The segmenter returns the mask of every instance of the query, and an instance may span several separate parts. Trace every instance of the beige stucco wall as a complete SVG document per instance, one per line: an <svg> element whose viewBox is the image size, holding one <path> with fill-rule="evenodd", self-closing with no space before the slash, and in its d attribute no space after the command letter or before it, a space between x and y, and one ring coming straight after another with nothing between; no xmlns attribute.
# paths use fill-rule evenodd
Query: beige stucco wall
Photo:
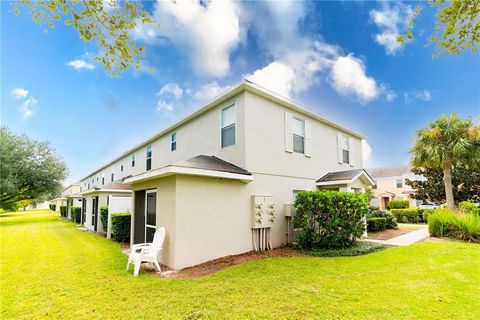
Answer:
<svg viewBox="0 0 480 320"><path fill-rule="evenodd" d="M245 95L246 131L246 168L253 173L259 173L316 179L331 171L338 171L362 168L362 154L361 139L352 136L345 133L343 134L353 138L353 164L338 164L337 134L340 130L327 125L317 120L277 104L259 96L246 91ZM311 125L311 158L303 154L286 152L285 143L285 112L293 113L294 117L308 121Z"/></svg>

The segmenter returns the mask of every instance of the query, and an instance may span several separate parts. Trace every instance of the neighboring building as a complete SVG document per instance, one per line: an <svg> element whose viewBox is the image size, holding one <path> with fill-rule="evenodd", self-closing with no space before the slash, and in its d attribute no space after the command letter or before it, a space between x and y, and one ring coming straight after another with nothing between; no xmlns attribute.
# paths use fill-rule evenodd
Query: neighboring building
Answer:
<svg viewBox="0 0 480 320"><path fill-rule="evenodd" d="M34 200L28 205L27 210L45 209L49 209L49 207L50 201L45 201L41 200L41 201Z"/></svg>
<svg viewBox="0 0 480 320"><path fill-rule="evenodd" d="M85 191L100 188L107 183L124 181L132 186L132 218L131 243L150 242L157 227L164 226L167 233L160 262L174 269L180 269L224 256L243 253L254 249L253 238L255 234L254 207L258 201L264 201L271 209L272 218L266 234L273 248L287 244L287 221L286 216L297 192L322 188L354 192L364 192L365 188L373 185L373 181L363 169L362 156L362 141L364 136L302 107L249 81L243 81L212 101L156 135L136 146L81 180L82 195L87 195Z"/></svg>
<svg viewBox="0 0 480 320"><path fill-rule="evenodd" d="M370 206L383 210L387 209L388 203L391 200L409 200L409 205L412 209L417 207L417 201L410 196L416 192L410 186L405 183L406 179L415 180L421 180L425 178L413 174L407 164L402 166L375 168L367 169L368 173L374 181L373 192L374 197L371 201Z"/></svg>
<svg viewBox="0 0 480 320"><path fill-rule="evenodd" d="M51 200L50 203L55 204L56 206L55 210L56 212L60 212L60 206L67 206L67 209L68 217L70 217L70 207L74 205L78 206L79 205L78 201L74 201L74 200L73 196L79 193L80 191L80 184L78 183L74 183L64 188L61 193L59 197Z"/></svg>

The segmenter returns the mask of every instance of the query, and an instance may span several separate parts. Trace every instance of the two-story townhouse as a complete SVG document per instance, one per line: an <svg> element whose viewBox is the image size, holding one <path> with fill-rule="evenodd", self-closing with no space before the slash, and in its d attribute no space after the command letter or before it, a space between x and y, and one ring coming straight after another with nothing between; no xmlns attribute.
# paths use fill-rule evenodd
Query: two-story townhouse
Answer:
<svg viewBox="0 0 480 320"><path fill-rule="evenodd" d="M132 210L131 243L150 242L157 227L165 226L167 234L161 255L160 262L174 269L179 269L224 256L246 252L254 249L252 225L252 198L260 196L270 199L274 218L268 229L268 236L273 248L287 244L288 209L298 191L323 188L363 193L366 187L373 185L373 181L363 169L362 156L362 135L296 104L247 80L246 79L202 107L159 133L125 152L81 181L82 195L103 189L107 183L115 183L117 188L132 188ZM91 214L84 216L84 223L89 226L94 218ZM90 213L93 206L87 204L84 209Z"/></svg>
<svg viewBox="0 0 480 320"><path fill-rule="evenodd" d="M413 173L408 165L403 165L399 166L367 169L368 174L373 178L374 184L372 188L373 193L373 197L370 203L371 207L380 209L385 211L388 207L389 200L409 200L409 207L416 209L418 202L410 196L416 192L413 188L406 184L406 179L413 180L424 180L425 178L421 176L418 176Z"/></svg>

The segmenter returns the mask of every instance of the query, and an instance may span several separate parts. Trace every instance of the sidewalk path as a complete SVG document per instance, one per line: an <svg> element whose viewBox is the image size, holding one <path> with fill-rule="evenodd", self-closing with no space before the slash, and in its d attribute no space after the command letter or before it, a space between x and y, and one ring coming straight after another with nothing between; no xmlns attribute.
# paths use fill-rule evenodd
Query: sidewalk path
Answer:
<svg viewBox="0 0 480 320"><path fill-rule="evenodd" d="M367 241L385 244L385 245L396 246L406 246L417 242L429 236L428 227L429 226L425 226L420 229L415 230L413 231L399 236L388 240L365 240Z"/></svg>

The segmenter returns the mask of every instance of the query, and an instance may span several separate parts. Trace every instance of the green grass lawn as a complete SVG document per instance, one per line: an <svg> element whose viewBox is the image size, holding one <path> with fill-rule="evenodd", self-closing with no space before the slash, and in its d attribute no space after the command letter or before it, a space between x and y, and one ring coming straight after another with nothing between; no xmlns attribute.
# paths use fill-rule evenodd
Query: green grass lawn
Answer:
<svg viewBox="0 0 480 320"><path fill-rule="evenodd" d="M393 248L364 256L329 258L304 257L263 259L228 268L216 274L194 279L164 279L141 272L138 278L125 271L126 259L120 252L119 245L98 235L79 231L73 223L60 220L58 216L42 210L31 213L1 214L0 219L1 257L1 319L81 318L150 319L257 318L394 319L480 319L480 245L455 242L421 243L407 247Z"/></svg>

